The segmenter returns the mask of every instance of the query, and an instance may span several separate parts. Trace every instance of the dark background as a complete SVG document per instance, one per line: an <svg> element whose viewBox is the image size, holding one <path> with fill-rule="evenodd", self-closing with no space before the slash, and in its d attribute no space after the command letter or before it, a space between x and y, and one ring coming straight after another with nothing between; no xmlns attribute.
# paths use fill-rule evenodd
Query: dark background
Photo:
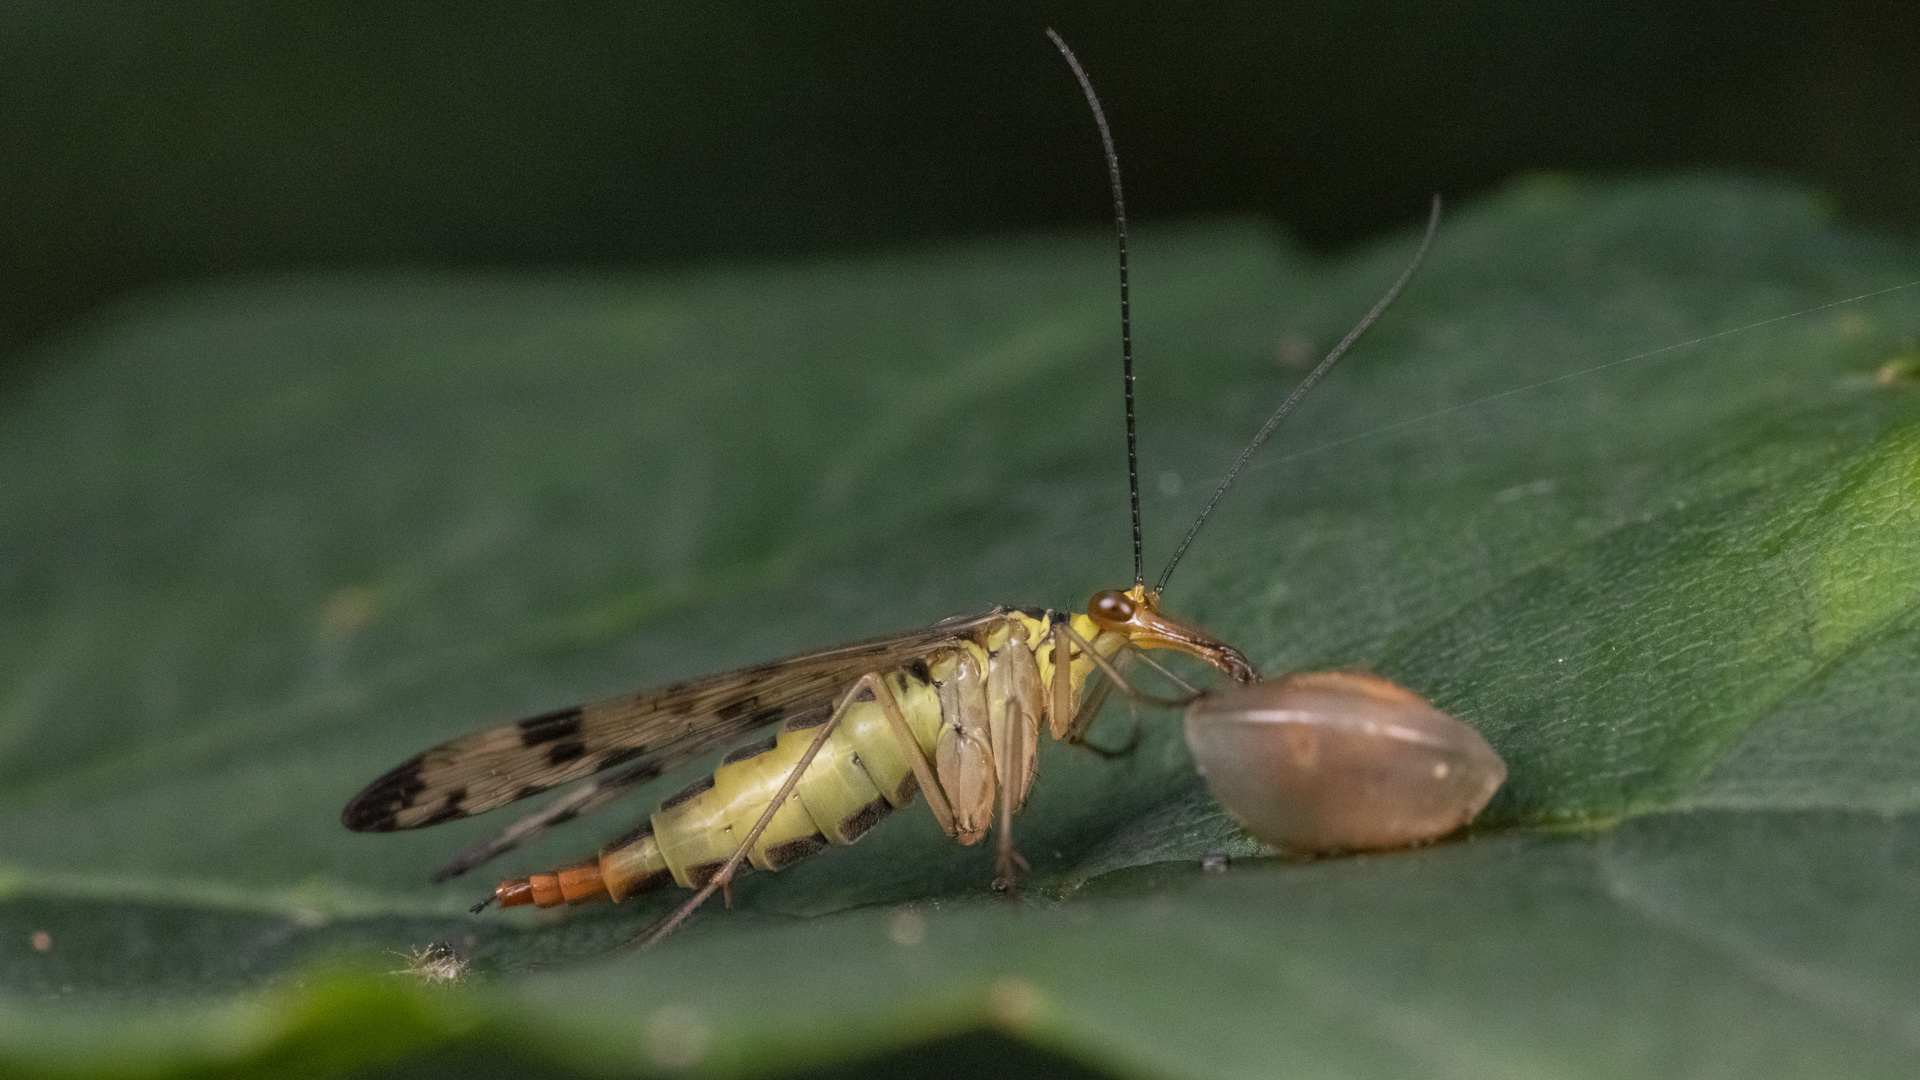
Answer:
<svg viewBox="0 0 1920 1080"><path fill-rule="evenodd" d="M1145 3L571 2L268 3L257 0L13 0L0 10L0 387L25 376L37 338L130 290L214 276L321 266L621 266L727 255L859 250L997 230L1100 224L1107 213L1101 165L1083 103L1041 29L1056 25L1084 57L1113 115L1137 219L1258 213L1319 249L1415 223L1434 189L1458 201L1529 170L1647 170L1703 166L1782 171L1827 193L1847 218L1920 232L1920 5L1889 0L1554 3L1542 2Z"/></svg>

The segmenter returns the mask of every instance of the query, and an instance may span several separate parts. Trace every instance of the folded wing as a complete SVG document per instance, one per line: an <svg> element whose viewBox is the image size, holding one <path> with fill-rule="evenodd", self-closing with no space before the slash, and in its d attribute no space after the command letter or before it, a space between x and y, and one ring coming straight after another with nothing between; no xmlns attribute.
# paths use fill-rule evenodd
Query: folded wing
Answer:
<svg viewBox="0 0 1920 1080"><path fill-rule="evenodd" d="M945 621L917 632L849 645L542 714L454 739L415 756L374 781L346 804L341 822L353 831L378 832L424 827L472 816L616 766L628 766L601 784L578 793L580 804L557 803L503 833L496 851L472 850L483 859L508 849L536 831L570 818L707 751L766 725L830 708L859 675L899 664L943 643L961 639L998 613ZM463 856L445 869L456 873L478 863Z"/></svg>

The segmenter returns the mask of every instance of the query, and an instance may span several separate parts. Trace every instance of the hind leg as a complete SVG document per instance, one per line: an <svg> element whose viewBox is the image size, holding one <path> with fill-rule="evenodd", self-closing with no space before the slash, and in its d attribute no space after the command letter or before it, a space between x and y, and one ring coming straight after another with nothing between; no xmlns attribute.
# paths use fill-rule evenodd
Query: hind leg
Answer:
<svg viewBox="0 0 1920 1080"><path fill-rule="evenodd" d="M675 930L716 892L729 886L746 856L770 824L778 811L792 795L800 779L831 735L839 726L849 707L864 694L884 693L885 689L876 675L870 673L861 677L840 700L827 722L822 725L811 743L789 772L784 782L750 831L733 853L699 890L671 914L635 939L635 943L642 947L648 946Z"/></svg>

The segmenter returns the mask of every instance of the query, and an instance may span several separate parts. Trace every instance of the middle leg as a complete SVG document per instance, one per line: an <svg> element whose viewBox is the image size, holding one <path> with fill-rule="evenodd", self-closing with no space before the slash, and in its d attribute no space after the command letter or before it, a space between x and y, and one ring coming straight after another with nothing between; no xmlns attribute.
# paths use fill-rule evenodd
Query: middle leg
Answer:
<svg viewBox="0 0 1920 1080"><path fill-rule="evenodd" d="M1015 892L1028 865L1015 846L1012 824L1014 816L1023 805L1034 776L1039 730L1047 709L1048 688L1042 684L1039 666L1025 629L1015 625L1006 644L994 654L988 684L992 747L998 782L998 823L994 889L1003 892Z"/></svg>

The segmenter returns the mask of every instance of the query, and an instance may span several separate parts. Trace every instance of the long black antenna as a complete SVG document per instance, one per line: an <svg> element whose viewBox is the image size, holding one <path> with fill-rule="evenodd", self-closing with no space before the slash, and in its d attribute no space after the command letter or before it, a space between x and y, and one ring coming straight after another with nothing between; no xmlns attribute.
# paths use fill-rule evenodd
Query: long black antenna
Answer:
<svg viewBox="0 0 1920 1080"><path fill-rule="evenodd" d="M1138 475L1133 366L1131 350L1126 218L1119 163L1107 120L1088 76L1070 48L1052 28L1045 31L1069 64L1086 97L1099 131L1109 170L1113 195L1119 263L1120 308L1126 435L1132 522L1133 554L1136 588L1144 586L1141 509Z"/></svg>
<svg viewBox="0 0 1920 1080"><path fill-rule="evenodd" d="M1432 200L1430 215L1418 250L1398 278L1365 316L1303 380L1266 421L1236 460L1181 541L1160 575L1152 591L1156 597L1162 592L1173 571L1225 493L1248 462L1287 415L1292 412L1302 398L1378 319L1397 297L1422 263L1436 234L1441 212L1441 200L1437 193Z"/></svg>

